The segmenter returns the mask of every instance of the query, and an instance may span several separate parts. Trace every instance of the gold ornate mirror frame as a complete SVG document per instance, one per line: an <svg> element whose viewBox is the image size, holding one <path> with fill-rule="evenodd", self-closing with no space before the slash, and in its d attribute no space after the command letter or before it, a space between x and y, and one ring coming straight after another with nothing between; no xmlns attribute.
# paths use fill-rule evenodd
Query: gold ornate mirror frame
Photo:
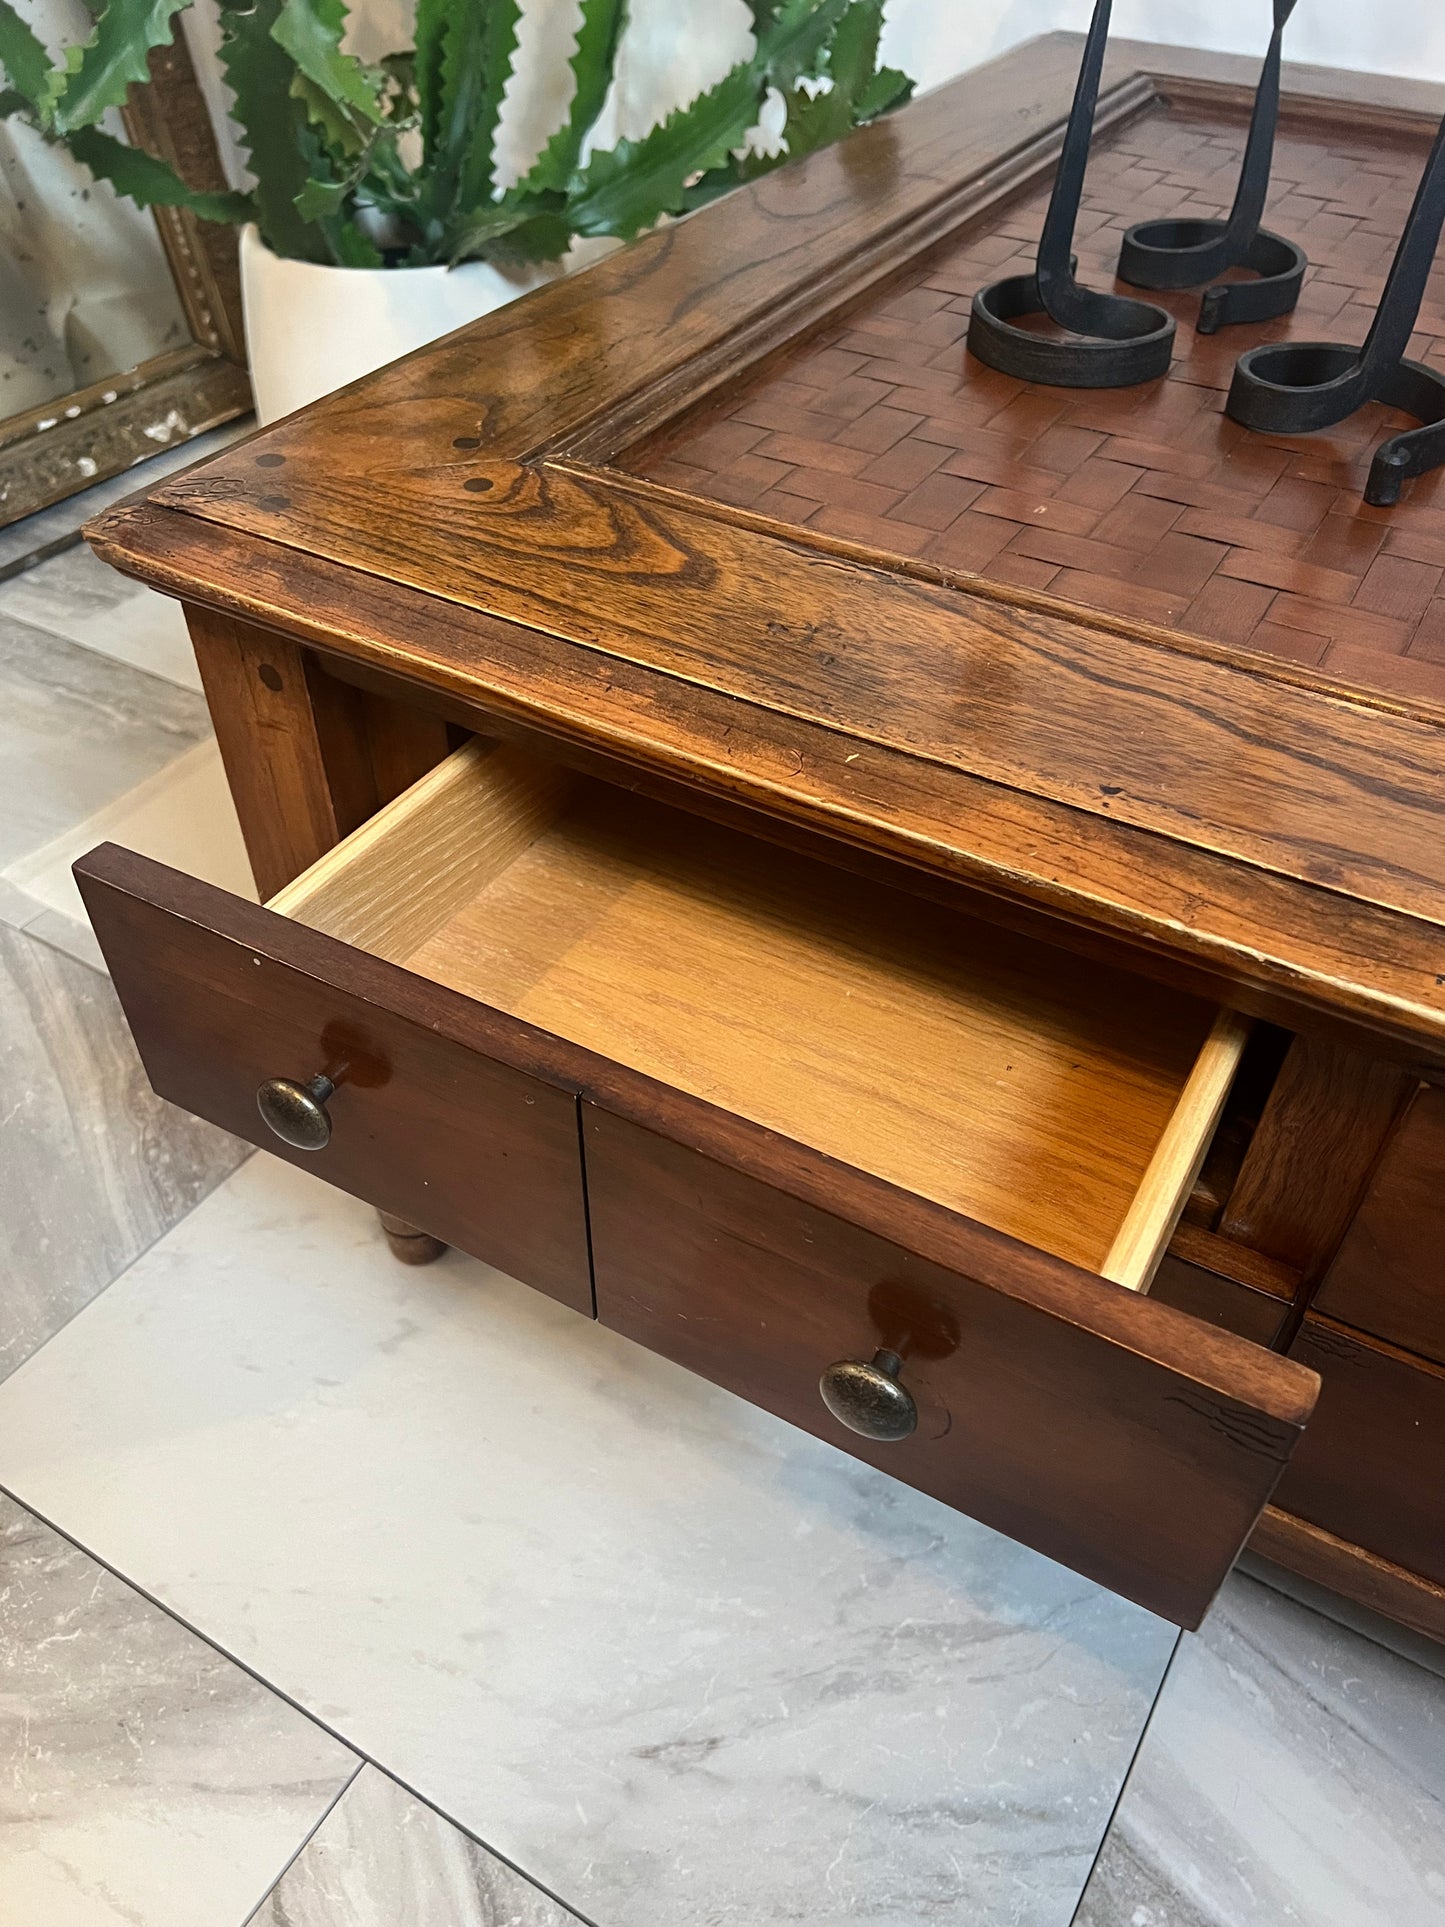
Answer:
<svg viewBox="0 0 1445 1927"><path fill-rule="evenodd" d="M253 402L245 366L235 230L204 222L185 209L163 208L152 211L192 337L190 342L0 423L0 528L250 410ZM204 99L185 42L177 35L177 44L151 53L149 85L133 88L122 118L131 142L167 160L191 186L211 191L228 187Z"/></svg>

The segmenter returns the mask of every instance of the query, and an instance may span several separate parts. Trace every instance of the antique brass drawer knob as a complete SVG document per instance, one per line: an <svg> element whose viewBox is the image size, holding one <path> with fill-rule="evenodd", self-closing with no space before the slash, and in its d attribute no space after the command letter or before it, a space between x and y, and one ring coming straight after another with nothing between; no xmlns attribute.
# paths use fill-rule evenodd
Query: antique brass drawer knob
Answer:
<svg viewBox="0 0 1445 1927"><path fill-rule="evenodd" d="M891 1350L879 1349L869 1364L858 1361L841 1361L829 1366L820 1377L820 1391L826 1407L841 1423L856 1434L877 1441L899 1441L913 1433L918 1423L917 1407L911 1394L899 1381L903 1360Z"/></svg>
<svg viewBox="0 0 1445 1927"><path fill-rule="evenodd" d="M325 1107L336 1086L326 1075L317 1075L304 1082L286 1078L269 1079L258 1088L257 1103L260 1114L271 1131L284 1142L302 1151L318 1151L326 1147L331 1137L331 1121Z"/></svg>

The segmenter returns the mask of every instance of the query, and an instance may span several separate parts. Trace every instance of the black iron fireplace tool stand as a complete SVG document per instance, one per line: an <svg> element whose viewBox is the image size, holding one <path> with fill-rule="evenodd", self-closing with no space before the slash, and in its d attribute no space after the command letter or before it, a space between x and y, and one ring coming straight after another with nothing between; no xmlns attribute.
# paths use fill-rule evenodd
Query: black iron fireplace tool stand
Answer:
<svg viewBox="0 0 1445 1927"><path fill-rule="evenodd" d="M1196 324L1197 332L1210 335L1222 326L1267 320L1294 310L1307 264L1303 251L1293 242L1260 227L1269 183L1279 105L1282 34L1297 0L1274 0L1273 29L1255 95L1248 136L1232 210L1227 220L1167 219L1137 223L1125 232L1117 272L1125 283L1150 290L1180 290L1209 284L1233 267L1247 267L1258 279L1205 287Z"/></svg>
<svg viewBox="0 0 1445 1927"><path fill-rule="evenodd" d="M1169 370L1175 328L1173 319L1159 306L1085 288L1075 280L1072 241L1079 208L1110 19L1111 0L1096 0L1033 274L1008 277L983 288L973 299L967 346L986 365L1023 380L1070 387L1117 387L1159 378ZM1032 318L1047 318L1076 338L1064 339L1018 324Z"/></svg>
<svg viewBox="0 0 1445 1927"><path fill-rule="evenodd" d="M1404 480L1425 474L1445 461L1445 375L1405 357L1445 222L1445 124L1443 120L1422 174L1375 317L1362 348L1332 343L1267 344L1246 351L1237 361L1225 410L1233 420L1262 433L1291 436L1334 426L1368 401L1376 400L1415 416L1422 425L1390 437L1375 451L1364 496L1366 503L1387 507L1398 501Z"/></svg>

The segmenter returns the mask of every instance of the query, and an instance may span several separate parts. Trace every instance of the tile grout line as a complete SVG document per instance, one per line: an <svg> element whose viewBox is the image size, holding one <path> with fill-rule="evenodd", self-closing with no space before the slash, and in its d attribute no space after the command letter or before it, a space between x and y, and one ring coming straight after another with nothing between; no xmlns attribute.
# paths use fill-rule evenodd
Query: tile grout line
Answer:
<svg viewBox="0 0 1445 1927"><path fill-rule="evenodd" d="M32 618L7 612L0 599L0 622L53 644L59 643L116 665L133 675L160 685L168 690L181 690L204 701L204 693L188 683L180 683L162 673L92 645ZM3 598L4 577L0 575L0 598Z"/></svg>
<svg viewBox="0 0 1445 1927"><path fill-rule="evenodd" d="M241 1927L250 1927L276 1892L291 1870L301 1859L315 1838L355 1784L360 1775L368 1769L368 1762L358 1754L355 1765L322 1813L307 1830L299 1843L241 1923Z"/></svg>
<svg viewBox="0 0 1445 1927"><path fill-rule="evenodd" d="M47 543L42 543L35 549L13 559L9 562L0 562L0 584L18 578L41 564L82 544L85 539L78 524L75 528Z"/></svg>
<svg viewBox="0 0 1445 1927"><path fill-rule="evenodd" d="M489 1843L465 1823L423 1793L386 1764L224 1646L33 1505L0 1478L0 1495L34 1518L224 1660L356 1756L362 1765L371 1766L570 1915L579 1927L600 1927L595 1921Z"/></svg>
<svg viewBox="0 0 1445 1927"><path fill-rule="evenodd" d="M48 1345L102 1298L111 1288L122 1280L136 1264L191 1216L248 1163L259 1147L249 1145L245 1156L185 1212L171 1224L159 1229L151 1240L129 1258L119 1271L98 1288L96 1292L82 1304L78 1306L37 1344L33 1350L15 1363L0 1378L0 1392L22 1370L41 1354ZM78 965L109 981L107 973L68 952L58 952ZM0 1481L0 1494L8 1497L28 1511L32 1510ZM30 940L50 948L57 948L48 944L46 939L22 930L17 934L30 936ZM46 1519L52 1530L60 1532L60 1528ZM61 1532L60 1536L69 1539L69 1535ZM117 1573L117 1577L124 1579L124 1575ZM73 1545L79 1542L69 1540ZM35 1512L36 1517L43 1516ZM87 1552L87 1556L96 1556Z"/></svg>
<svg viewBox="0 0 1445 1927"><path fill-rule="evenodd" d="M1117 1821L1124 1801L1166 1690L1176 1661L1182 1649L1185 1633L1182 1629L1177 1631L1173 1647L1121 1782L1120 1786L1070 1917L1069 1927L1076 1927L1088 1890Z"/></svg>
<svg viewBox="0 0 1445 1927"><path fill-rule="evenodd" d="M83 636L55 626L33 614L16 614L6 607L6 584L20 579L13 574L8 577L0 569L0 622L40 635L53 642L59 642L116 664L138 675L147 677L168 687L204 697L204 693L194 681L181 679L86 640ZM123 608L128 601L144 596L161 594L142 585L135 594L92 614L88 619L101 620ZM46 555L36 567L55 558Z"/></svg>
<svg viewBox="0 0 1445 1927"><path fill-rule="evenodd" d="M47 934L37 927L44 918L53 918L75 930L78 939L88 935L95 941L90 926L68 917L61 911L37 898L0 870L0 890L9 888L31 908L23 923L13 922L0 902L0 928L27 937L110 982L110 974L103 961L99 962L62 942L58 934Z"/></svg>

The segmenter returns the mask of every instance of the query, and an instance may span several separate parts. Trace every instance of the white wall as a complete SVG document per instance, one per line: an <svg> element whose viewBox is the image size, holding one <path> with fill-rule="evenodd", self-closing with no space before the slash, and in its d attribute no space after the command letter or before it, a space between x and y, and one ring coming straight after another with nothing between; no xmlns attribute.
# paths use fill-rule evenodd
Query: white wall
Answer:
<svg viewBox="0 0 1445 1927"><path fill-rule="evenodd" d="M603 133L637 133L720 76L749 43L744 0L632 0L633 23ZM884 58L914 74L921 88L931 87L1034 35L1060 28L1081 30L1088 24L1092 0L888 0ZM1440 0L1301 0L1285 34L1286 57L1314 63L1445 80L1445 7ZM503 173L515 176L561 116L566 95L566 64L580 0L531 0L519 68L503 125ZM1272 18L1269 0L1114 0L1113 31L1122 36L1256 54L1263 52ZM410 40L411 0L353 0L350 41L364 57L372 58ZM214 56L214 0L197 0L187 28L213 105L223 98Z"/></svg>
<svg viewBox="0 0 1445 1927"><path fill-rule="evenodd" d="M1445 79L1445 11L1436 0L1301 0L1285 31L1285 57L1316 64L1408 76L1419 79ZM1122 35L1221 50L1263 52L1273 16L1267 0L1115 0L1114 30ZM1069 24L1085 20L1087 8L1067 4L1059 10L1070 16Z"/></svg>
<svg viewBox="0 0 1445 1927"><path fill-rule="evenodd" d="M1083 31L1092 11L1091 0L890 0L886 50L890 59L915 73L923 86L934 84L1035 34L1059 28ZM1285 57L1317 64L1445 80L1445 7L1436 0L1301 0L1286 30ZM1271 0L1115 0L1111 29L1116 35L1235 52L1262 53L1272 24Z"/></svg>

